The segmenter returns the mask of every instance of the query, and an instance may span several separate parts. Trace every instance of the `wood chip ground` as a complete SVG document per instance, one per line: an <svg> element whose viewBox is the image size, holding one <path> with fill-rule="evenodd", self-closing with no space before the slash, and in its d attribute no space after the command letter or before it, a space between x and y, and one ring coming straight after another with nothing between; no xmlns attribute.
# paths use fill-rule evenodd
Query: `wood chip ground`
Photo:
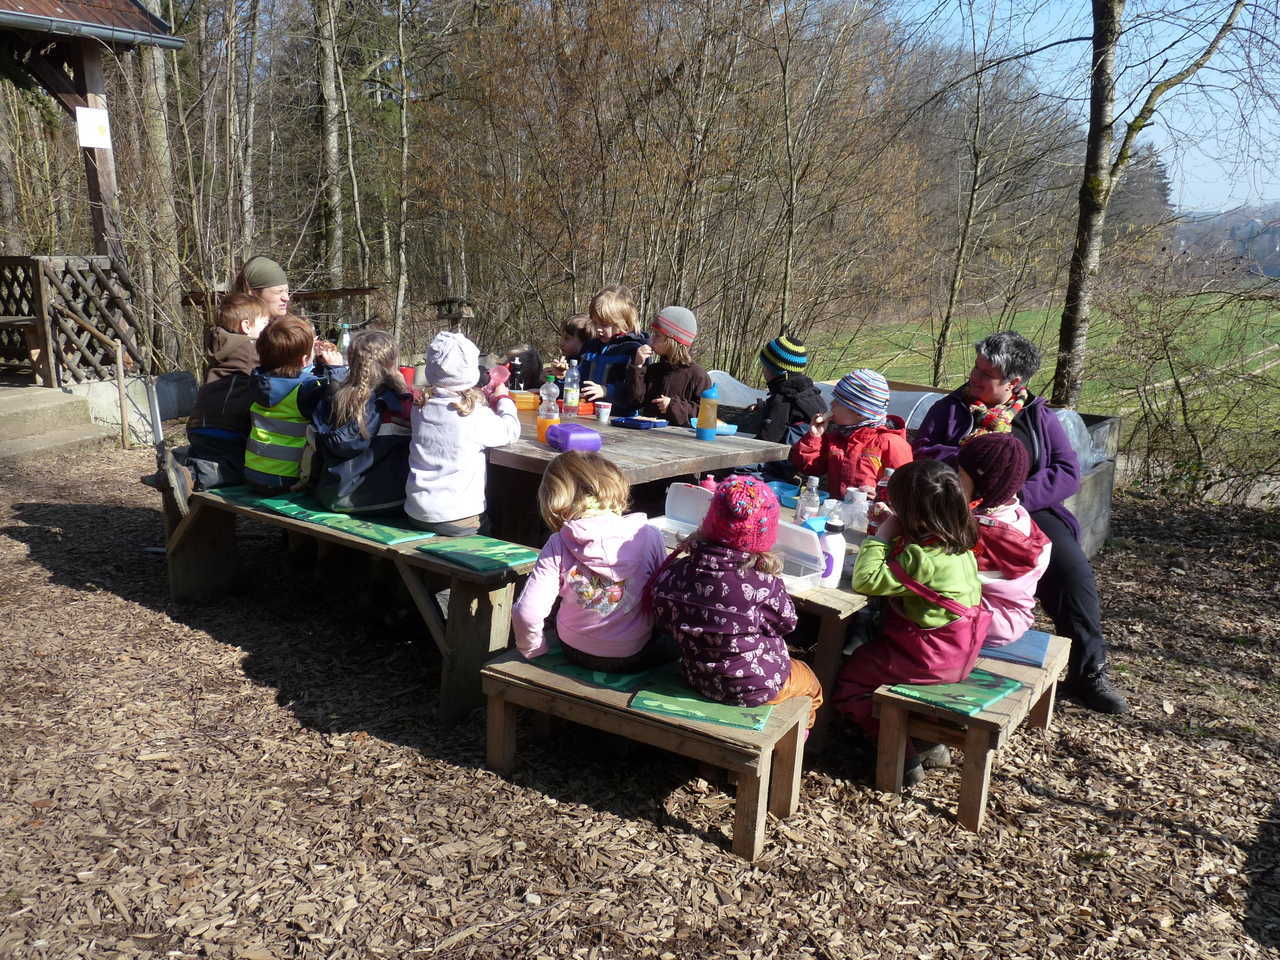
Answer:
<svg viewBox="0 0 1280 960"><path fill-rule="evenodd" d="M1181 508L1157 501L1118 498L1111 545L1096 560L1115 672L1136 710L1114 719L1065 706L1050 737L1020 734L997 762L986 832L975 837L952 822L959 773L938 770L909 795L885 796L872 790L867 753L841 740L805 773L799 815L771 828L764 859L751 866L727 852L732 800L685 760L582 731L522 749L513 781L483 768L483 712L449 732L435 722L438 657L395 593L348 556L288 555L276 533L243 529L244 588L222 605L176 608L167 601L158 496L136 480L152 468L148 451L106 451L98 459L57 459L0 474L0 958L143 957L282 960L286 958L797 957L833 958L1280 957L1280 588L1280 518L1273 512Z"/></svg>

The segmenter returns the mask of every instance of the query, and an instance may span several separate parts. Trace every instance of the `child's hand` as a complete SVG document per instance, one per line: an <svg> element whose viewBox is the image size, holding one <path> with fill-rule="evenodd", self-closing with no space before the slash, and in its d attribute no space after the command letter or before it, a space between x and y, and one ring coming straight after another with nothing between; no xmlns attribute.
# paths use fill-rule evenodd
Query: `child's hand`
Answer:
<svg viewBox="0 0 1280 960"><path fill-rule="evenodd" d="M896 514L889 511L884 519L879 524L874 537L885 542L890 542L901 533L901 526Z"/></svg>
<svg viewBox="0 0 1280 960"><path fill-rule="evenodd" d="M653 404L660 412L665 413L667 412L671 401L669 397L665 396L659 396L652 401Z"/></svg>
<svg viewBox="0 0 1280 960"><path fill-rule="evenodd" d="M341 366L346 363L342 355L336 348L331 346L331 347L318 351L318 355L322 362L329 366Z"/></svg>
<svg viewBox="0 0 1280 960"><path fill-rule="evenodd" d="M828 417L823 414L818 414L813 417L810 423L809 435L813 437L822 437L825 431Z"/></svg>
<svg viewBox="0 0 1280 960"><path fill-rule="evenodd" d="M563 355L546 365L544 376L548 373L558 378L563 378L567 372L569 364L567 359Z"/></svg>
<svg viewBox="0 0 1280 960"><path fill-rule="evenodd" d="M605 389L600 385L590 381L584 381L581 386L581 399L592 403L605 395Z"/></svg>
<svg viewBox="0 0 1280 960"><path fill-rule="evenodd" d="M653 353L652 346L645 344L637 348L633 356L633 364L640 366L644 365L647 360Z"/></svg>

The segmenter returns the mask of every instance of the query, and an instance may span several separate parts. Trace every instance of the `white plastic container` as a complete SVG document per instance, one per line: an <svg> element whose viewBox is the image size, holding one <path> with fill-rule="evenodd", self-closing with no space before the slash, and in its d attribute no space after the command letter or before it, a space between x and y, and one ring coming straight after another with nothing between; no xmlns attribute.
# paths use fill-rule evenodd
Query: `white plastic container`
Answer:
<svg viewBox="0 0 1280 960"><path fill-rule="evenodd" d="M820 582L823 587L838 587L842 577L847 546L843 521L837 516L829 519L826 530L819 538L824 555L825 567Z"/></svg>
<svg viewBox="0 0 1280 960"><path fill-rule="evenodd" d="M806 590L819 585L826 567L826 561L818 535L811 530L786 521L780 521L774 551L783 561L782 580L790 592ZM665 515L648 519L648 524L660 530L668 550L674 549L682 540L697 530L711 502L712 491L692 484L672 483L668 488L665 504Z"/></svg>

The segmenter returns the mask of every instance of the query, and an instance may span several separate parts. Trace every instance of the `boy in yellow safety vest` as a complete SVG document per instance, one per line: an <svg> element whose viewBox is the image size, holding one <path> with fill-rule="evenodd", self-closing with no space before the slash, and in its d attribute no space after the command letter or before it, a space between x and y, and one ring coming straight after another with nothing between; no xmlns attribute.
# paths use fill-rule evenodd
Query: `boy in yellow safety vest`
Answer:
<svg viewBox="0 0 1280 960"><path fill-rule="evenodd" d="M340 379L346 374L342 356L329 344L320 340L320 365L311 365L316 341L313 326L306 320L290 314L269 324L258 338L258 353L261 365L254 373L255 402L250 407L251 426L245 453L245 480L259 493L274 493L292 489L299 479L310 414L327 389L329 378Z"/></svg>

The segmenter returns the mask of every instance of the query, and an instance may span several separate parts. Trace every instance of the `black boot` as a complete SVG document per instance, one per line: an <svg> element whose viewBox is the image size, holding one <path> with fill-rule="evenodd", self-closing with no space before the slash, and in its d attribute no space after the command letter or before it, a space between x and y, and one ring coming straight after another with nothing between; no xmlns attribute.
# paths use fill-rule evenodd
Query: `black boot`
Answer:
<svg viewBox="0 0 1280 960"><path fill-rule="evenodd" d="M1123 694L1113 686L1105 670L1066 682L1060 689L1063 696L1089 709L1106 714L1123 714L1129 712L1130 708Z"/></svg>

